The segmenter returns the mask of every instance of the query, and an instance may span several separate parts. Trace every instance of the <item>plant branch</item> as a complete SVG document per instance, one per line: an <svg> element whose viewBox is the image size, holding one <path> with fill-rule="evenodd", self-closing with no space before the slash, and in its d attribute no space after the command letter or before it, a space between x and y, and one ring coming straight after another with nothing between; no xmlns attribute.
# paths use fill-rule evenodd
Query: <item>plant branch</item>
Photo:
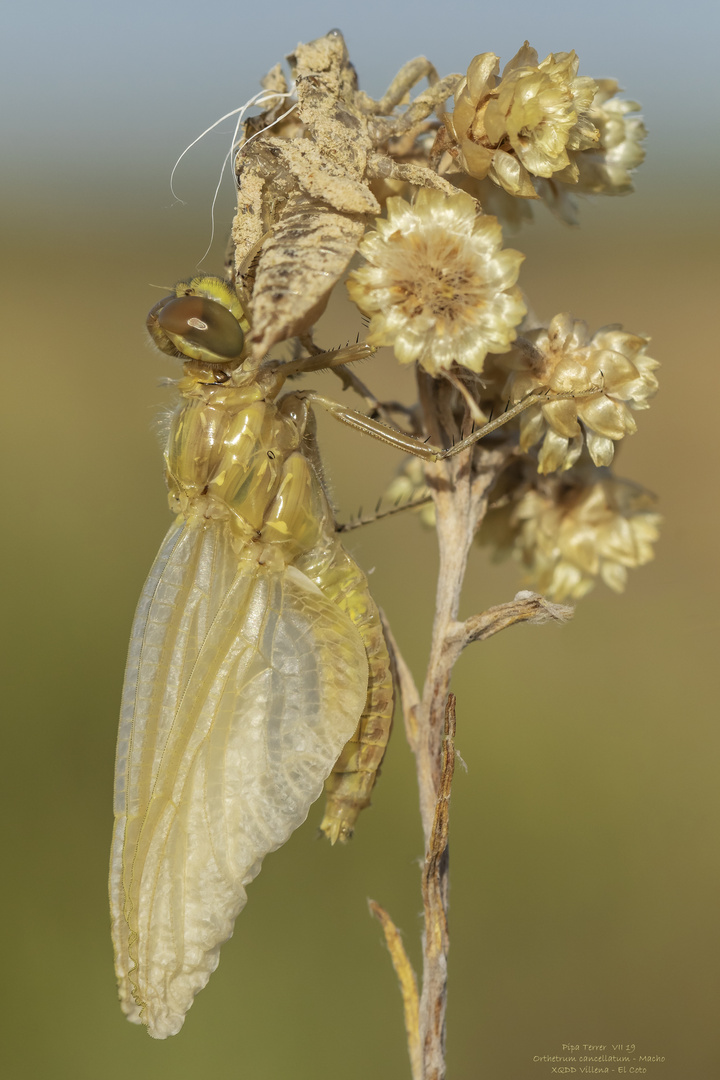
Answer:
<svg viewBox="0 0 720 1080"><path fill-rule="evenodd" d="M425 849L422 880L424 917L422 985L417 1014L418 1041L415 1034L414 1003L408 980L412 971L392 920L382 909L373 910L382 923L403 996L413 1080L445 1080L445 1029L449 943L448 920L448 807L454 767L455 697L449 691L452 669L464 647L519 622L567 621L573 614L572 608L550 603L532 592L519 592L513 600L461 621L458 617L461 593L471 544L488 506L491 489L514 453L513 444L508 441L499 445L477 446L446 459L426 464L425 475L436 509L439 562L435 612L429 660L421 695L387 623L383 624L399 689L408 743L415 757ZM439 444L465 437L470 418L458 422L452 395L458 392L448 381L433 380L420 371L418 379L420 397L427 432Z"/></svg>
<svg viewBox="0 0 720 1080"><path fill-rule="evenodd" d="M529 591L519 591L513 601L491 607L479 615L471 616L463 622L456 622L448 631L446 645L452 656L454 662L465 647L472 642L485 640L502 630L516 623L525 622L537 625L550 622L566 623L574 616L574 607L567 605L552 603L540 595Z"/></svg>

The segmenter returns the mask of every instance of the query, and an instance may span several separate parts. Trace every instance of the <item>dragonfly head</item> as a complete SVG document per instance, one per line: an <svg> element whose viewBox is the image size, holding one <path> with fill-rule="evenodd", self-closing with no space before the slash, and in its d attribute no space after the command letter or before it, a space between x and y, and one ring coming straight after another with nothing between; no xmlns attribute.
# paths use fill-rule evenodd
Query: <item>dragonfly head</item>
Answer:
<svg viewBox="0 0 720 1080"><path fill-rule="evenodd" d="M238 367L245 358L245 340L250 327L242 307L231 285L219 278L208 276L199 276L177 284L173 295L166 297L153 307L148 316L146 325L155 344L166 354L197 362L204 367L228 371Z"/></svg>

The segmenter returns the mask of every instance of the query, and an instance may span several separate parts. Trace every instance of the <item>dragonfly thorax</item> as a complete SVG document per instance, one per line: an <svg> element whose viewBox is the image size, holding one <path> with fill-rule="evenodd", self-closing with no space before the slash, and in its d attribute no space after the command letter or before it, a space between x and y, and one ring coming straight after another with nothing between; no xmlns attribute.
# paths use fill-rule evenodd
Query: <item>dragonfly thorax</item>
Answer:
<svg viewBox="0 0 720 1080"><path fill-rule="evenodd" d="M310 408L293 394L277 403L271 400L248 400L247 389L226 384L193 389L192 397L187 396L173 418L165 457L171 507L189 520L227 518L238 545L275 545L288 563L317 546L323 537L334 538L333 516L315 468L304 452L303 441ZM259 561L266 561L258 548Z"/></svg>

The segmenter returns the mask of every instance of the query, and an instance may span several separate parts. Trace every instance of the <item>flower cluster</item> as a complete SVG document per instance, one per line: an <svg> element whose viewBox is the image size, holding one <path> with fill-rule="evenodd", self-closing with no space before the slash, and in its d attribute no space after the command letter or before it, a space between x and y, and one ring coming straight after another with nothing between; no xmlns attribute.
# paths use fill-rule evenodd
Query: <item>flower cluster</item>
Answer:
<svg viewBox="0 0 720 1080"><path fill-rule="evenodd" d="M643 565L653 558L653 545L658 538L659 515L654 509L655 499L649 492L625 480L615 478L606 470L597 471L588 466L570 474L544 479L523 492L516 501L488 514L478 536L480 543L492 545L499 553L509 552L526 567L526 581L553 600L583 597L600 579L617 593L624 590L628 569Z"/></svg>
<svg viewBox="0 0 720 1080"><path fill-rule="evenodd" d="M638 103L617 98L618 81L577 76L578 58L574 52L549 54L541 63L535 50L526 42L499 75L499 59L493 52L476 55L456 90L453 110L445 114L430 157L441 160L440 171L479 200L487 212L497 215L504 224L515 226L533 216L526 199L542 199L556 215L571 224L577 224L577 203L574 194L625 194L632 191L631 172L644 161L645 152L641 144L647 133L641 118L631 115L641 109Z"/></svg>
<svg viewBox="0 0 720 1080"><path fill-rule="evenodd" d="M591 336L585 323L561 313L545 328L527 332L507 356L495 361L496 369L510 371L502 393L506 400L519 401L529 393L542 389L551 393L582 392L597 386L597 393L590 396L548 402L526 410L520 417L520 449L525 452L542 440L538 460L538 472L544 473L568 469L576 462L585 444L595 466L608 466L613 459L615 442L637 430L633 411L646 409L658 386L654 371L659 363L645 354L648 338L625 332L617 326L605 327Z"/></svg>
<svg viewBox="0 0 720 1080"><path fill-rule="evenodd" d="M654 557L653 546L659 535L660 516L655 509L655 496L639 486L613 476L608 469L595 469L587 459L568 473L541 478L520 462L503 475L493 491L491 506L476 537L479 544L490 549L498 560L510 555L525 567L525 582L556 601L581 598L601 580L617 593L625 589L628 570L646 564ZM424 475L423 464L414 457L405 462L385 492L385 499L396 505L419 503L417 510L423 526L435 527L436 513Z"/></svg>
<svg viewBox="0 0 720 1080"><path fill-rule="evenodd" d="M578 58L574 52L551 54L539 63L537 51L526 43L508 63L499 79L499 59L493 52L475 56L456 91L453 111L445 117L447 135L440 144L449 148L463 171L479 179L489 177L512 195L533 198L537 197L532 177L549 177L562 172L577 181L578 170L569 153L585 150L599 143L600 133L588 115L598 88L593 78L577 76Z"/></svg>
<svg viewBox="0 0 720 1080"><path fill-rule="evenodd" d="M636 430L635 412L646 408L657 388L656 361L645 353L650 339L612 324L591 334L586 324L567 314L556 315L547 327L526 330L524 300L516 284L523 255L503 247L499 220L515 225L532 216L529 199L543 198L561 218L575 221L575 205L570 193L622 194L632 190L631 171L642 162L645 131L635 102L618 99L618 82L579 77L575 52L550 54L542 63L527 42L499 75L498 59L492 52L476 56L456 89L453 112L445 114L431 150L426 130L413 144L458 190L453 196L437 190L419 190L412 201L386 196L387 219L379 219L358 248L366 264L349 274L348 289L353 300L370 318L368 343L392 346L401 363L414 362L444 384L440 412L445 430L457 437L471 418L475 424L534 394L540 399L488 436L495 448L502 445L507 456L495 477L491 506L478 533L478 541L521 560L532 583L553 599L580 598L600 579L619 592L624 586L628 569L649 561L660 521L649 493L610 474L616 443ZM423 524L435 525L435 509L420 460L408 461L385 493L394 504L416 503Z"/></svg>
<svg viewBox="0 0 720 1080"><path fill-rule="evenodd" d="M479 373L488 352L501 353L509 350L526 309L516 282L524 256L519 252L502 248L502 233L496 218L479 213L476 201L464 192L449 196L437 191L422 189L411 204L396 196L387 199L387 218L376 220L376 229L368 232L358 248L367 263L349 275L348 288L351 298L370 319L367 341L372 345L392 345L400 363L417 362L435 377L457 363Z"/></svg>

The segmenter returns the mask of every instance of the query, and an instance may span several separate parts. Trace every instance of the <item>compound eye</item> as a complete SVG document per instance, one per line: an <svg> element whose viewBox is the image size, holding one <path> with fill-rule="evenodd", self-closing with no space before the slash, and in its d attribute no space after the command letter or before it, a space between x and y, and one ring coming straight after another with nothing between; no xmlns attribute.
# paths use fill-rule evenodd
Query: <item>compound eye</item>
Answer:
<svg viewBox="0 0 720 1080"><path fill-rule="evenodd" d="M244 334L235 316L220 304L206 297L195 295L186 295L167 301L156 312L157 324L184 355L210 363L224 363L239 358L243 350Z"/></svg>

